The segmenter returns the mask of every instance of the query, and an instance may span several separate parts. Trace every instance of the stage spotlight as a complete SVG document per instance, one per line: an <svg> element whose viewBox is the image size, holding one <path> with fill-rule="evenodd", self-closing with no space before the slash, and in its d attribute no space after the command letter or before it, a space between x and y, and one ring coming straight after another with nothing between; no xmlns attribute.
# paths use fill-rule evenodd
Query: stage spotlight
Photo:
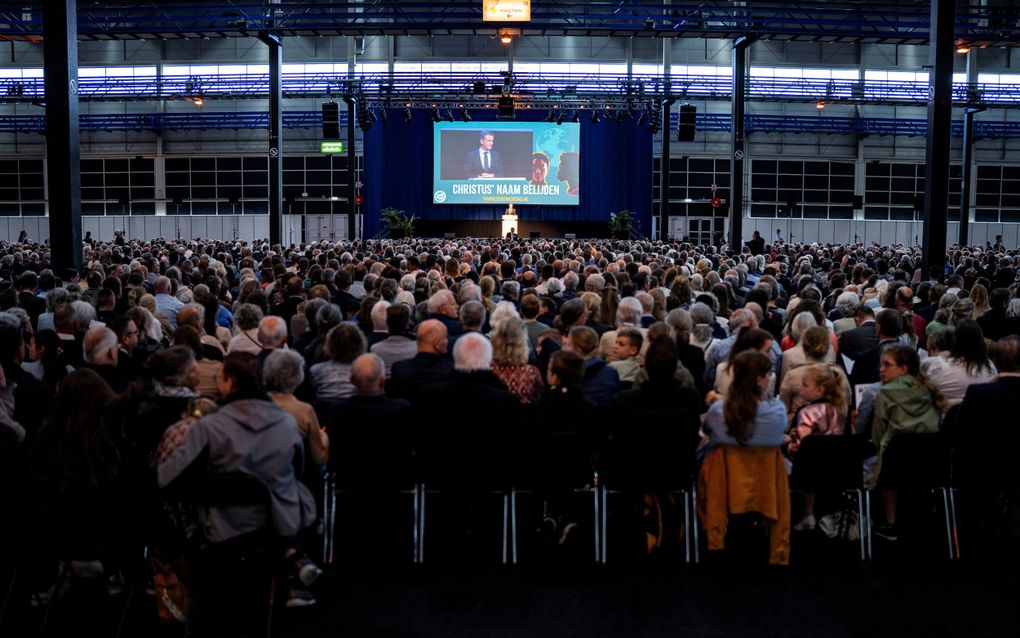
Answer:
<svg viewBox="0 0 1020 638"><path fill-rule="evenodd" d="M592 111L591 118L591 123L596 125L599 121L599 113L596 109L596 111Z"/></svg>
<svg viewBox="0 0 1020 638"><path fill-rule="evenodd" d="M553 122L556 118L556 114L554 110L550 109L547 114L544 120L545 122L549 123Z"/></svg>
<svg viewBox="0 0 1020 638"><path fill-rule="evenodd" d="M565 121L567 117L567 113L565 111L561 111L556 119L556 124L558 125L562 125L564 121Z"/></svg>
<svg viewBox="0 0 1020 638"><path fill-rule="evenodd" d="M646 110L642 110L636 122L636 126L641 126L644 122L647 116L647 112Z"/></svg>
<svg viewBox="0 0 1020 638"><path fill-rule="evenodd" d="M580 119L580 114L579 112L575 110L571 118L571 122L576 123L578 123Z"/></svg>
<svg viewBox="0 0 1020 638"><path fill-rule="evenodd" d="M473 121L471 116L466 108L464 108L461 112L461 120L464 122L469 122Z"/></svg>
<svg viewBox="0 0 1020 638"><path fill-rule="evenodd" d="M356 108L356 121L361 129L366 132L371 128L374 122L375 118L363 100L358 100Z"/></svg>
<svg viewBox="0 0 1020 638"><path fill-rule="evenodd" d="M432 116L433 122L437 123L442 121L442 118L437 108L433 108L432 111Z"/></svg>
<svg viewBox="0 0 1020 638"><path fill-rule="evenodd" d="M445 117L446 121L450 122L454 122L455 120L451 110L447 109L449 110L446 110Z"/></svg>
<svg viewBox="0 0 1020 638"><path fill-rule="evenodd" d="M616 115L614 119L615 123L617 124L621 124L623 120L624 115L623 111L617 111Z"/></svg>
<svg viewBox="0 0 1020 638"><path fill-rule="evenodd" d="M384 108L385 109L380 109L379 115L379 119L385 124L388 120L388 113L386 109Z"/></svg>
<svg viewBox="0 0 1020 638"><path fill-rule="evenodd" d="M407 123L411 122L412 118L412 112L410 108L408 107L409 108L405 108L404 115L404 122Z"/></svg>

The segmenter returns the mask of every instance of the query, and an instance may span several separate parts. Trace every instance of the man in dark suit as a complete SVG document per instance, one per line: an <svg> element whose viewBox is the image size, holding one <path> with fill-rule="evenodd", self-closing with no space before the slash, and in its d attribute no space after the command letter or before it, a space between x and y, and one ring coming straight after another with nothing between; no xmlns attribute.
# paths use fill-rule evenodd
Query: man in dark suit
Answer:
<svg viewBox="0 0 1020 638"><path fill-rule="evenodd" d="M37 295L38 279L37 274L31 271L26 271L21 276L19 280L21 289L18 295L18 305L26 311L30 316L33 328L37 327L39 315L46 312L46 304L45 300Z"/></svg>
<svg viewBox="0 0 1020 638"><path fill-rule="evenodd" d="M408 399L413 399L426 384L445 381L453 369L453 361L447 356L448 334L445 325L438 320L430 319L419 324L417 331L417 354L411 359L395 362L391 369L391 376L386 386L387 393L390 397Z"/></svg>
<svg viewBox="0 0 1020 638"><path fill-rule="evenodd" d="M1003 508L1003 503L1015 503L1018 482L1014 457L1020 440L1020 428L1016 418L1016 398L1020 393L1020 336L1012 335L998 340L994 350L994 361L999 374L992 382L970 385L956 414L951 409L941 430L956 446L956 455L953 462L955 479L966 496L968 505L963 514L975 546L980 548L983 540L993 541L991 547L997 547L998 533L1015 507Z"/></svg>
<svg viewBox="0 0 1020 638"><path fill-rule="evenodd" d="M492 132L484 130L479 132L479 147L466 153L463 166L463 172L465 179L503 177L503 169L499 152L492 150L494 143L494 136Z"/></svg>
<svg viewBox="0 0 1020 638"><path fill-rule="evenodd" d="M384 391L386 382L385 365L380 357L372 353L367 353L356 358L352 365L351 374L351 381L357 393L350 398L336 402L330 407L328 423L348 427L374 427L378 424L387 424L398 425L405 422L410 412L410 403L404 399L387 397Z"/></svg>
<svg viewBox="0 0 1020 638"><path fill-rule="evenodd" d="M852 360L856 360L862 352L874 347L878 342L874 310L861 303L855 310L854 317L856 328L840 333L838 339L839 353Z"/></svg>
<svg viewBox="0 0 1020 638"><path fill-rule="evenodd" d="M903 319L899 312L891 309L881 312L875 324L876 328L877 344L860 353L854 363L849 379L851 386L880 382L879 367L881 359L882 348L887 344L898 343L899 338L903 333Z"/></svg>

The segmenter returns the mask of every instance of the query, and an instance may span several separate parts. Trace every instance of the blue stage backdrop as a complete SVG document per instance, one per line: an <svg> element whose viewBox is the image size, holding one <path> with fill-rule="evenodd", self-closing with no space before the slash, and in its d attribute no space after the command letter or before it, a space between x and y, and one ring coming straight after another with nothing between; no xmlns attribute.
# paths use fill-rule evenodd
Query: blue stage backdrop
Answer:
<svg viewBox="0 0 1020 638"><path fill-rule="evenodd" d="M647 237L651 233L652 137L648 128L627 120L618 124L609 120L592 125L588 112L584 111L581 118L580 189L580 206L521 206L518 211L521 221L560 221L606 222L605 236L609 235L609 212L626 209L632 211L636 219L635 229ZM385 207L397 208L428 221L499 220L506 205L440 205L432 203L434 141L431 111L414 109L411 122L403 122L402 110L394 110L386 123L378 122L364 134L365 176L364 237L375 237L380 231L379 210ZM546 111L518 109L515 118L520 121L542 121ZM476 123L495 120L495 109L470 111Z"/></svg>

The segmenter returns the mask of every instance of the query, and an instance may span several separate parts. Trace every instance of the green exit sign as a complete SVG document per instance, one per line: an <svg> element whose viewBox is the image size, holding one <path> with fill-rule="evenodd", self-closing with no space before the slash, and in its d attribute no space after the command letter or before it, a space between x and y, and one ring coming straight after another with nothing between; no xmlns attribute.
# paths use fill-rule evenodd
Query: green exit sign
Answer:
<svg viewBox="0 0 1020 638"><path fill-rule="evenodd" d="M342 142L336 141L322 141L320 144L320 153L342 153L344 150Z"/></svg>

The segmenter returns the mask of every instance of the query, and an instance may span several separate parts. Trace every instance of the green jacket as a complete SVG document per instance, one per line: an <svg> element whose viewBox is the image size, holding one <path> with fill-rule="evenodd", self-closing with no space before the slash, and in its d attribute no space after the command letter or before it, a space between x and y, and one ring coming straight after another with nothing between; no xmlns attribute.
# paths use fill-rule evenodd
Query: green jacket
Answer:
<svg viewBox="0 0 1020 638"><path fill-rule="evenodd" d="M898 434L920 433L933 433L939 431L940 415L934 404L934 399L929 389L917 377L907 374L896 379L881 387L876 398L872 432L872 438L878 448L878 459L866 478L866 484L869 489L874 488L881 470L881 464L885 449L894 436Z"/></svg>

